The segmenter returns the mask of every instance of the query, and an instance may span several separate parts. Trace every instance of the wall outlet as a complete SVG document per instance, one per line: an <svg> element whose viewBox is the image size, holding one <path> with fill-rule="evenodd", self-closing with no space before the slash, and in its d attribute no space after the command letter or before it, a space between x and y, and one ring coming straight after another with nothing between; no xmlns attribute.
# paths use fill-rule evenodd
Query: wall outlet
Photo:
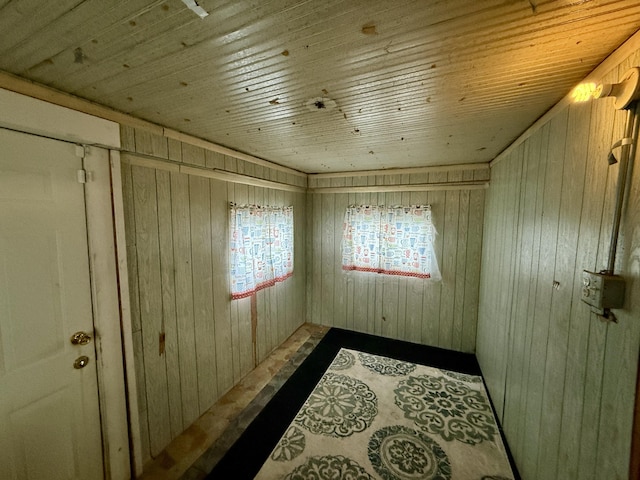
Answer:
<svg viewBox="0 0 640 480"><path fill-rule="evenodd" d="M582 292L582 301L597 309L609 309L622 308L624 304L625 285L625 281L622 277L615 275L610 275L599 273L590 272L585 270L582 276L583 285Z"/></svg>

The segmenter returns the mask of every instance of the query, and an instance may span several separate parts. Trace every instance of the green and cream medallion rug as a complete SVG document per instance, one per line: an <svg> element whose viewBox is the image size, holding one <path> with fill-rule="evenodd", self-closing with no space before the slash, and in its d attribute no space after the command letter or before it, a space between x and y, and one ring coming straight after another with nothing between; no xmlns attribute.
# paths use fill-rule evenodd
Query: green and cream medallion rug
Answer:
<svg viewBox="0 0 640 480"><path fill-rule="evenodd" d="M339 479L505 480L514 478L481 377L453 372L343 348L339 352L275 447L255 478L262 479Z"/></svg>

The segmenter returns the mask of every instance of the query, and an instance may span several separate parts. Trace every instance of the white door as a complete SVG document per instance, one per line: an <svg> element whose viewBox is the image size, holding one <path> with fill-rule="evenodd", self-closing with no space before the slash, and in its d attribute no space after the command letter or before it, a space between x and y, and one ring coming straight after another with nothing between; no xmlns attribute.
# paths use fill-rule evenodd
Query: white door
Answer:
<svg viewBox="0 0 640 480"><path fill-rule="evenodd" d="M102 447L97 382L85 211L84 188L77 180L77 173L82 167L82 160L76 156L75 145L0 128L0 479L92 480L103 478ZM92 338L86 345L73 345L70 338L77 332L84 332Z"/></svg>

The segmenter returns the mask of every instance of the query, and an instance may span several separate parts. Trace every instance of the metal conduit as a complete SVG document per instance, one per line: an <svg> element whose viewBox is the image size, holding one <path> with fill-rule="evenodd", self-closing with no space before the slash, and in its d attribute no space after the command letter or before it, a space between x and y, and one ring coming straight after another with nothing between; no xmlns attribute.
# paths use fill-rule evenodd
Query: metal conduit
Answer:
<svg viewBox="0 0 640 480"><path fill-rule="evenodd" d="M617 248L619 233L626 188L627 179L630 167L636 151L636 142L638 131L638 102L633 102L627 111L624 136L621 145L621 154L616 191L616 198L608 259L607 268L603 273L610 275L614 273Z"/></svg>

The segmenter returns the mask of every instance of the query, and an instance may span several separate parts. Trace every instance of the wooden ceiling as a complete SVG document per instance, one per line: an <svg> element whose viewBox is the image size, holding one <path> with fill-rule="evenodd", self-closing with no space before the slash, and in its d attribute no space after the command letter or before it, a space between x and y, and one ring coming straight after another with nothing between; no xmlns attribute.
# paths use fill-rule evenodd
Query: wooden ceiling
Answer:
<svg viewBox="0 0 640 480"><path fill-rule="evenodd" d="M0 70L58 89L128 114L305 172L322 172L489 162L640 27L640 3L636 0L253 0L198 0L210 16L200 19L179 0L0 0Z"/></svg>

